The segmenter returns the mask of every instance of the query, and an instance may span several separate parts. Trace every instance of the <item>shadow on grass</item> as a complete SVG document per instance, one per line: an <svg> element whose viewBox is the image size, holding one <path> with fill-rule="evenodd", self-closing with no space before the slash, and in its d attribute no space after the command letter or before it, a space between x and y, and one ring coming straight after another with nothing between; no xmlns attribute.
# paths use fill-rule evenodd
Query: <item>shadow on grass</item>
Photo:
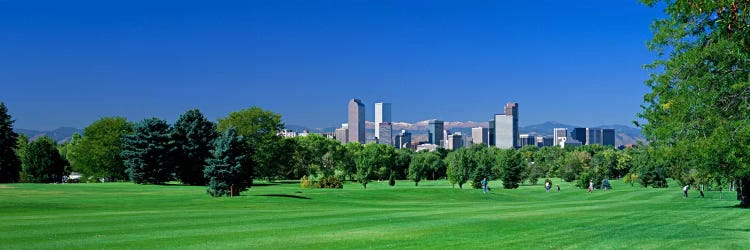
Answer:
<svg viewBox="0 0 750 250"><path fill-rule="evenodd" d="M282 183L253 183L253 185L251 186L255 187L272 186L280 185Z"/></svg>
<svg viewBox="0 0 750 250"><path fill-rule="evenodd" d="M283 197L287 198L304 199L308 199L306 200L312 199L307 197L294 195L282 194L265 194L263 195L254 195L257 196L274 197Z"/></svg>
<svg viewBox="0 0 750 250"><path fill-rule="evenodd" d="M738 203L737 205L720 206L713 206L709 208L720 209L744 209L740 207Z"/></svg>

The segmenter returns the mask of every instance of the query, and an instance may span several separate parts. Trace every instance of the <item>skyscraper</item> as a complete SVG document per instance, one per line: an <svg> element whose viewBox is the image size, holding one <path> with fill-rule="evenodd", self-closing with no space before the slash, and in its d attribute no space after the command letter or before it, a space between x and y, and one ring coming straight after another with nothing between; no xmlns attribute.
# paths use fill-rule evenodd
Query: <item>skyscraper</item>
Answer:
<svg viewBox="0 0 750 250"><path fill-rule="evenodd" d="M585 145L602 144L603 144L602 137L602 129L600 128L586 128L586 136Z"/></svg>
<svg viewBox="0 0 750 250"><path fill-rule="evenodd" d="M441 146L443 141L444 131L444 122L440 120L430 120L428 124L428 128L430 132L429 135L430 135L429 142L436 145Z"/></svg>
<svg viewBox="0 0 750 250"><path fill-rule="evenodd" d="M554 128L553 133L554 144L555 146L559 146L561 142L563 142L568 136L567 128Z"/></svg>
<svg viewBox="0 0 750 250"><path fill-rule="evenodd" d="M463 147L463 141L462 136L460 132L456 132L447 136L446 144L445 149L455 150L459 149Z"/></svg>
<svg viewBox="0 0 750 250"><path fill-rule="evenodd" d="M576 140L582 142L580 143L585 143L587 134L586 133L586 128L576 127L578 128L574 128L570 133L570 137L571 137Z"/></svg>
<svg viewBox="0 0 750 250"><path fill-rule="evenodd" d="M362 101L358 99L350 99L348 107L348 114L349 142L358 142L364 145L366 141L365 134L365 107Z"/></svg>
<svg viewBox="0 0 750 250"><path fill-rule="evenodd" d="M474 127L476 128L472 128L472 134L471 136L473 144L477 145L478 144L482 144L489 145L489 130L488 128L478 127Z"/></svg>
<svg viewBox="0 0 750 250"><path fill-rule="evenodd" d="M391 103L386 103L378 102L376 103L375 104L375 137L378 137L380 140L380 129L379 124L384 122L388 123L392 122L391 111Z"/></svg>
<svg viewBox="0 0 750 250"><path fill-rule="evenodd" d="M520 147L531 146L535 146L536 144L536 137L528 134L521 134L519 135L519 139L518 146Z"/></svg>
<svg viewBox="0 0 750 250"><path fill-rule="evenodd" d="M411 133L406 131L407 130L402 130L400 134L396 136L395 143L396 148L410 148L411 146Z"/></svg>
<svg viewBox="0 0 750 250"><path fill-rule="evenodd" d="M518 122L518 103L508 102L504 108L505 114L499 114L495 115L495 146L499 148L519 148L518 141L519 137Z"/></svg>
<svg viewBox="0 0 750 250"><path fill-rule="evenodd" d="M602 144L606 146L615 146L615 130L613 129L602 129Z"/></svg>
<svg viewBox="0 0 750 250"><path fill-rule="evenodd" d="M552 146L554 141L553 137L539 136L537 136L536 139L536 143L537 147L539 147Z"/></svg>
<svg viewBox="0 0 750 250"><path fill-rule="evenodd" d="M489 121L488 138L489 138L488 143L489 146L495 146L495 141L496 137L495 134L496 130L494 116L493 119Z"/></svg>
<svg viewBox="0 0 750 250"><path fill-rule="evenodd" d="M348 128L343 128L343 127L341 128L337 128L335 131L335 138L342 144L344 144L348 142Z"/></svg>
<svg viewBox="0 0 750 250"><path fill-rule="evenodd" d="M380 122L376 128L379 128L379 131L381 136L376 138L378 138L378 143L390 145L393 145L393 141L392 124L391 122Z"/></svg>

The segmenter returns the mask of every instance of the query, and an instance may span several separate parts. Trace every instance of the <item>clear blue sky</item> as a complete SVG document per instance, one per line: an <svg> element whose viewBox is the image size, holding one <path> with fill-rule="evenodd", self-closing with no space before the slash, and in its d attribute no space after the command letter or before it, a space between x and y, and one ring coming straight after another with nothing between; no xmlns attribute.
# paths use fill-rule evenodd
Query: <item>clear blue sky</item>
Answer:
<svg viewBox="0 0 750 250"><path fill-rule="evenodd" d="M100 117L123 116L134 122L153 115L173 122L186 109L199 108L212 120L251 106L259 106L281 114L286 123L316 127L336 126L345 121L347 101L355 96L365 101L368 120L373 120L373 102L380 101L393 102L393 120L411 122L433 118L452 121L487 121L509 101L518 102L521 126L553 121L578 125L631 124L647 89L643 82L649 74L641 68L655 57L644 45L651 36L649 25L653 19L662 15L662 9L650 9L634 0L540 1L199 1L16 1L0 0L0 101L5 102L16 121L15 128L52 129L61 126L84 127Z"/></svg>

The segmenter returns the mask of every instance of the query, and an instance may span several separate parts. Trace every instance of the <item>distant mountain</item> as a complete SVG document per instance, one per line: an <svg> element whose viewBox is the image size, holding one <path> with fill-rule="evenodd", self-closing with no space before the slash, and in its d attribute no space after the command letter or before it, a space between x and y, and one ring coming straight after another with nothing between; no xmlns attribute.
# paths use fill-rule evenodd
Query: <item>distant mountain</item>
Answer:
<svg viewBox="0 0 750 250"><path fill-rule="evenodd" d="M646 141L640 129L624 125L601 125L596 128L611 128L615 129L615 142L617 145L626 144L635 144L639 141ZM538 136L552 136L554 128L567 128L569 132L574 128L583 126L572 125L551 121L544 123L520 127L520 133ZM430 120L425 120L412 123L404 122L393 122L393 130L395 134L402 130L406 130L412 133L414 138L420 138L417 140L426 140L428 125ZM444 121L444 128L453 132L460 132L465 136L471 136L471 128L478 127L488 127L488 122L477 122L469 121L465 122L457 121ZM287 129L298 131L306 130L319 133L324 132L331 132L335 130L335 127L323 129L311 129L301 126L291 125L287 125ZM374 122L370 121L366 121L366 134L369 136L374 134Z"/></svg>
<svg viewBox="0 0 750 250"><path fill-rule="evenodd" d="M72 138L73 134L77 133L81 134L84 132L80 129L69 127L61 127L51 131L42 131L23 129L14 129L15 133L23 134L29 137L31 141L32 141L41 137L46 136L60 143L69 142Z"/></svg>
<svg viewBox="0 0 750 250"><path fill-rule="evenodd" d="M646 142L645 138L642 134L640 129L623 125L602 125L591 127L594 128L610 128L615 129L615 145L631 144L635 144L639 141ZM527 126L520 128L520 133L525 134L529 134L539 136L552 136L554 128L567 128L569 133L571 132L573 128L580 127L586 127L584 126L570 125L557 122L545 122L545 123Z"/></svg>
<svg viewBox="0 0 750 250"><path fill-rule="evenodd" d="M315 133L323 133L334 132L337 127L316 128L311 128L303 126L291 124L287 124L286 126L285 124L285 129L290 130L297 132L301 132L305 130Z"/></svg>

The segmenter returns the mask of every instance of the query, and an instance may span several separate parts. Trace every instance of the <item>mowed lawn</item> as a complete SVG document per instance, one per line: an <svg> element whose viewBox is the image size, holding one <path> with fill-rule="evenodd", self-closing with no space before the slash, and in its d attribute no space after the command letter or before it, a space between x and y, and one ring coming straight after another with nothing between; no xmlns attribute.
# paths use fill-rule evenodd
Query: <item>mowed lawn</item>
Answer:
<svg viewBox="0 0 750 250"><path fill-rule="evenodd" d="M690 191L690 199L684 200L677 183L666 189L632 187L619 181L612 181L614 189L590 193L558 180L563 192L545 192L543 186L523 186L515 190L503 190L493 181L491 193L483 194L481 190L452 188L446 181L425 181L415 188L413 182L399 182L392 188L385 182L372 182L366 190L356 183L347 184L343 190L300 189L299 184L268 184L255 186L240 197L228 198L213 198L205 194L205 187L142 185L125 183L87 184L0 184L0 249L89 249L112 248L145 249L291 249L356 249L369 248L392 249L415 248L468 249L522 248L527 249L569 248L582 249L620 248L675 249L748 249L750 245L750 210L737 209L733 193L724 192L724 200L719 200L719 192L706 192L706 198L697 198L697 191Z"/></svg>

